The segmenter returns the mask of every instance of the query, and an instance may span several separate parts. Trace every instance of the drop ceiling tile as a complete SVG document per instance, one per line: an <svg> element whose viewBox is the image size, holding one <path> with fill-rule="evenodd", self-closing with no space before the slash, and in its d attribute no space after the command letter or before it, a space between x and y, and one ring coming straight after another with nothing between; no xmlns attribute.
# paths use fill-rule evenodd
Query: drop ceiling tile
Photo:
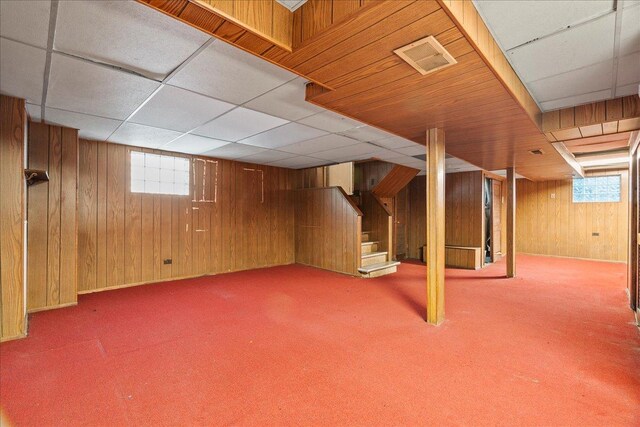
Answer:
<svg viewBox="0 0 640 427"><path fill-rule="evenodd" d="M586 1L500 1L474 0L475 5L503 49L508 50L522 44L568 27L585 21L613 10L613 0L600 1L596 0Z"/></svg>
<svg viewBox="0 0 640 427"><path fill-rule="evenodd" d="M123 123L113 135L107 140L116 143L149 148L157 148L166 144L181 135L179 132L158 128L151 127L132 123Z"/></svg>
<svg viewBox="0 0 640 427"><path fill-rule="evenodd" d="M640 83L636 83L632 84L623 86L618 86L616 89L615 97L619 97L633 95L640 95Z"/></svg>
<svg viewBox="0 0 640 427"><path fill-rule="evenodd" d="M224 146L229 144L229 142L204 137L190 134L185 134L177 139L161 147L161 149L171 151L188 154L201 154Z"/></svg>
<svg viewBox="0 0 640 427"><path fill-rule="evenodd" d="M536 100L539 102L551 101L556 99L565 98L590 92L604 90L611 87L612 80L611 75L613 64L613 59L607 61L592 65L579 69L556 75L529 83L529 88Z"/></svg>
<svg viewBox="0 0 640 427"><path fill-rule="evenodd" d="M251 163L265 164L290 158L295 157L295 155L274 150L266 150L259 153L241 157L239 161Z"/></svg>
<svg viewBox="0 0 640 427"><path fill-rule="evenodd" d="M17 0L10 1L0 1L0 36L10 38L31 45L47 49L50 9L51 1Z"/></svg>
<svg viewBox="0 0 640 427"><path fill-rule="evenodd" d="M398 158L398 153L394 151L386 149L377 149L375 153L375 157L378 159L386 161L390 159L393 159Z"/></svg>
<svg viewBox="0 0 640 427"><path fill-rule="evenodd" d="M482 170L474 165L463 160L453 157L445 159L446 173L471 171Z"/></svg>
<svg viewBox="0 0 640 427"><path fill-rule="evenodd" d="M296 123L290 123L270 130L240 141L240 143L250 145L268 148L276 148L315 138L326 134L326 132L320 130Z"/></svg>
<svg viewBox="0 0 640 427"><path fill-rule="evenodd" d="M295 121L323 111L323 109L305 101L305 90L306 80L297 78L281 86L274 89L247 103L247 107L269 114L289 120Z"/></svg>
<svg viewBox="0 0 640 427"><path fill-rule="evenodd" d="M48 107L84 113L114 119L124 120L159 87L159 83L132 74L58 54L54 53L52 57L47 103Z"/></svg>
<svg viewBox="0 0 640 427"><path fill-rule="evenodd" d="M54 46L56 50L96 61L113 65L134 71L152 79L161 80L184 61L210 38L206 34L137 2L129 1L61 1L59 5Z"/></svg>
<svg viewBox="0 0 640 427"><path fill-rule="evenodd" d="M280 150L291 153L303 155L307 155L323 151L357 144L360 143L356 140L339 135L333 134L329 134L320 137L281 147Z"/></svg>
<svg viewBox="0 0 640 427"><path fill-rule="evenodd" d="M104 141L121 125L121 121L94 116L78 113L65 111L47 107L45 110L45 122L73 128L79 130L79 137L87 139Z"/></svg>
<svg viewBox="0 0 640 427"><path fill-rule="evenodd" d="M222 41L215 41L186 65L169 80L169 84L197 92L236 104L241 104L285 83L294 78L294 74Z"/></svg>
<svg viewBox="0 0 640 427"><path fill-rule="evenodd" d="M618 63L618 67L617 86L623 86L640 83L640 52L636 52L636 53L619 58Z"/></svg>
<svg viewBox="0 0 640 427"><path fill-rule="evenodd" d="M313 154L313 157L340 162L355 160L360 160L374 157L379 148L366 143L359 143L357 144L348 146L325 151Z"/></svg>
<svg viewBox="0 0 640 427"><path fill-rule="evenodd" d="M392 149L396 149L405 147L409 147L416 144L415 142L396 136L392 136L382 139L376 140L374 141L375 145L382 146L386 148Z"/></svg>
<svg viewBox="0 0 640 427"><path fill-rule="evenodd" d="M331 111L324 111L299 120L297 121L300 123L330 132L342 132L358 126L362 126L362 123L351 119Z"/></svg>
<svg viewBox="0 0 640 427"><path fill-rule="evenodd" d="M40 121L42 115L41 110L41 106L32 104L26 103L25 107L29 116L29 118L33 121Z"/></svg>
<svg viewBox="0 0 640 427"><path fill-rule="evenodd" d="M620 48L619 55L623 56L640 51L640 2L638 2L635 7L627 7L622 10L622 21L620 31Z"/></svg>
<svg viewBox="0 0 640 427"><path fill-rule="evenodd" d="M235 105L214 99L186 90L171 86L164 86L134 114L130 121L136 123L184 132L189 131L211 120L235 107Z"/></svg>
<svg viewBox="0 0 640 427"><path fill-rule="evenodd" d="M356 139L360 141L365 142L380 140L385 137L381 136L382 132L372 127L365 125L342 132L340 134L348 137Z"/></svg>
<svg viewBox="0 0 640 427"><path fill-rule="evenodd" d="M397 149L394 149L395 152L410 156L418 155L422 155L426 154L426 147L422 145L415 143L412 144L414 145L406 147Z"/></svg>
<svg viewBox="0 0 640 427"><path fill-rule="evenodd" d="M280 118L245 108L239 107L198 128L193 132L196 134L229 141L235 142L288 123L288 121Z"/></svg>
<svg viewBox="0 0 640 427"><path fill-rule="evenodd" d="M614 57L615 14L612 13L598 19L522 46L507 52L522 80L529 82L609 60Z"/></svg>
<svg viewBox="0 0 640 427"><path fill-rule="evenodd" d="M425 161L420 160L413 158L409 156L402 156L391 159L387 160L389 162L414 168L421 169L425 167Z"/></svg>
<svg viewBox="0 0 640 427"><path fill-rule="evenodd" d="M325 160L304 156L298 156L291 158L285 159L269 163L270 166L282 167L296 169L308 168L332 164L333 162Z"/></svg>
<svg viewBox="0 0 640 427"><path fill-rule="evenodd" d="M544 111L549 111L572 106L588 103L611 98L611 89L600 91L554 100L540 103L541 109Z"/></svg>
<svg viewBox="0 0 640 427"><path fill-rule="evenodd" d="M45 65L46 59L46 51L2 38L0 38L0 91L4 94L25 99L28 103L41 104L42 98Z"/></svg>
<svg viewBox="0 0 640 427"><path fill-rule="evenodd" d="M216 158L227 159L235 159L251 155L258 154L267 150L263 148L252 146L235 143L231 143L222 147L203 153L204 155L209 156Z"/></svg>

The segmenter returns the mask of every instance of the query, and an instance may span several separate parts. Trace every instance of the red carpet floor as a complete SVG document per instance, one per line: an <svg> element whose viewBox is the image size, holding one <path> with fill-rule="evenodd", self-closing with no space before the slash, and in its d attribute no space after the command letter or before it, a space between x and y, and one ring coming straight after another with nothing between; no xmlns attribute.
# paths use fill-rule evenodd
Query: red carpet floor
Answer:
<svg viewBox="0 0 640 427"><path fill-rule="evenodd" d="M84 425L482 425L640 425L640 334L626 305L624 265L528 256L520 256L517 279L503 279L504 263L498 263L479 272L447 270L446 322L438 328L424 324L425 266L404 263L397 274L376 279L357 279L302 266L279 267L126 289L81 296L78 306L31 315L29 338L0 345L0 402L5 420L15 426Z"/></svg>

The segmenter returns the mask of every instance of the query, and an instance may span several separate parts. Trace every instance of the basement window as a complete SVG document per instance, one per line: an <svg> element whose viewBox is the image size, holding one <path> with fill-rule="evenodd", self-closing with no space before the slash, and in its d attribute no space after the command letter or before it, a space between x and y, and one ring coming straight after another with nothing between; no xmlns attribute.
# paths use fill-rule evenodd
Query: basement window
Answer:
<svg viewBox="0 0 640 427"><path fill-rule="evenodd" d="M573 180L573 203L579 203L617 202L620 202L621 190L621 175L613 175L611 176L599 176L582 178Z"/></svg>
<svg viewBox="0 0 640 427"><path fill-rule="evenodd" d="M154 154L135 151L131 151L131 193L137 193L179 195L189 195L190 173L190 161L186 158Z"/></svg>

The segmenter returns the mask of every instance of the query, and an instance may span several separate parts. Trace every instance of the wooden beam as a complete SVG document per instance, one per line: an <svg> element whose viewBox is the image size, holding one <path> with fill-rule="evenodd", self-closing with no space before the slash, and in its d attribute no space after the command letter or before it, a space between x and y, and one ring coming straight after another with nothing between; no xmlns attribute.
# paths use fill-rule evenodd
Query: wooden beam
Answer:
<svg viewBox="0 0 640 427"><path fill-rule="evenodd" d="M563 142L555 142L551 144L554 148L563 158L580 176L584 178L585 174L583 169L581 165L577 162L575 157L567 148Z"/></svg>
<svg viewBox="0 0 640 427"><path fill-rule="evenodd" d="M427 322L434 325L440 324L444 319L444 312L445 308L444 299L445 263L445 144L443 129L437 128L427 130L426 139L426 164L427 168L426 203L426 252L427 274Z"/></svg>
<svg viewBox="0 0 640 427"><path fill-rule="evenodd" d="M638 143L636 140L640 141L640 138L635 131L630 138L630 143L629 172L628 176L629 182L628 188L629 196L628 202L629 206L629 235L628 258L627 266L628 270L627 279L628 285L630 309L637 310L638 276L638 232L640 231L638 225L638 193L639 187L638 185L639 175L637 155Z"/></svg>
<svg viewBox="0 0 640 427"><path fill-rule="evenodd" d="M516 209L516 184L515 171L513 167L511 167L506 169L507 173L506 186L507 184L507 249L507 277L515 277L516 273Z"/></svg>

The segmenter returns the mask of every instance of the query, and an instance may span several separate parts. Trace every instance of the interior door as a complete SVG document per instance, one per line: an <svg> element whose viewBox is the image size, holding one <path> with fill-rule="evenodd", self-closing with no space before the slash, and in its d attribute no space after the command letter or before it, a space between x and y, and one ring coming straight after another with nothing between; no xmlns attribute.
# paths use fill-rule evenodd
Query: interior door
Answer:
<svg viewBox="0 0 640 427"><path fill-rule="evenodd" d="M491 215L492 231L491 254L492 263L499 260L502 255L502 250L501 246L502 242L502 205L503 201L502 192L502 181L496 180L492 180L492 198L493 198L491 207L492 211Z"/></svg>
<svg viewBox="0 0 640 427"><path fill-rule="evenodd" d="M400 260L405 258L408 250L407 237L407 221L408 187L404 187L396 196L394 218L395 232L394 234L395 238L396 258Z"/></svg>

